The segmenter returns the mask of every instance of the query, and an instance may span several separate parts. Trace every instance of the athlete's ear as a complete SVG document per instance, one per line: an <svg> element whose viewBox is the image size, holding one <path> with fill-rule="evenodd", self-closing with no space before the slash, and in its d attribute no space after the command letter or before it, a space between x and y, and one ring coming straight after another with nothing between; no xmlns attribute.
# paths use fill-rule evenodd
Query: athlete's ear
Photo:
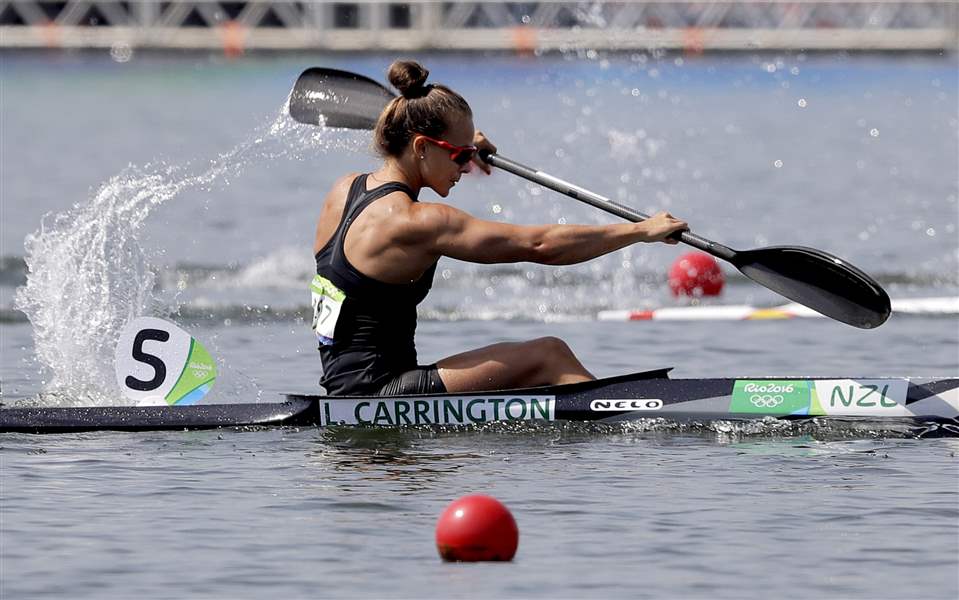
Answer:
<svg viewBox="0 0 959 600"><path fill-rule="evenodd" d="M412 147L413 151L415 157L420 158L425 157L425 151L427 143L425 139L422 135L414 135L411 142Z"/></svg>

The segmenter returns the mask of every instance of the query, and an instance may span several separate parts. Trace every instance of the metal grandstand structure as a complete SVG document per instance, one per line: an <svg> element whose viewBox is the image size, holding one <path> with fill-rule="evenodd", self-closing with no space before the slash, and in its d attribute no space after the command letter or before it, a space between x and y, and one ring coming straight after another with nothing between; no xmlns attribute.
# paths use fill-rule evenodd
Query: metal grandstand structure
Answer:
<svg viewBox="0 0 959 600"><path fill-rule="evenodd" d="M382 2L228 1L0 0L0 48L138 48L223 49L236 53L249 49L382 50L509 50L532 52L580 48L615 50L661 48L691 51L760 49L831 50L915 50L955 52L959 47L959 1L782 0L693 2L680 0L643 2Z"/></svg>

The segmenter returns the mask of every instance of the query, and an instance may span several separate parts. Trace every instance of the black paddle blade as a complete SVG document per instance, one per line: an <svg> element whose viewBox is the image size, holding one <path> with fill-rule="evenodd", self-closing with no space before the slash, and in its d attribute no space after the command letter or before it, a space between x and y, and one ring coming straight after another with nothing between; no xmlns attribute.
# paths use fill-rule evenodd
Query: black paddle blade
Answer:
<svg viewBox="0 0 959 600"><path fill-rule="evenodd" d="M290 97L289 111L292 118L300 123L352 129L373 129L380 114L394 95L385 87L373 80L358 74L333 69L314 67L303 72L297 80Z"/></svg>
<svg viewBox="0 0 959 600"><path fill-rule="evenodd" d="M819 250L803 247L771 247L754 250L737 252L733 262L742 273L751 279L791 300L804 305L826 316L858 328L871 329L883 324L891 313L890 299L881 286L868 275L840 258Z"/></svg>

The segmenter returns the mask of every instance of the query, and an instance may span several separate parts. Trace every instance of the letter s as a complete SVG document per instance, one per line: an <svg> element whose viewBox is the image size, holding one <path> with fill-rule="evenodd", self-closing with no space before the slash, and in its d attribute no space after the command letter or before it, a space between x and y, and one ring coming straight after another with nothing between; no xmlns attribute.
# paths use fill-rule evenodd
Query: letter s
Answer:
<svg viewBox="0 0 959 600"><path fill-rule="evenodd" d="M131 376L125 377L125 383L129 388L139 391L150 391L159 388L164 382L166 375L166 366L159 357L143 352L142 346L145 341L150 340L165 342L169 340L170 336L168 332L156 329L144 329L137 332L133 343L132 354L133 359L151 366L155 370L154 379L147 381L143 381Z"/></svg>

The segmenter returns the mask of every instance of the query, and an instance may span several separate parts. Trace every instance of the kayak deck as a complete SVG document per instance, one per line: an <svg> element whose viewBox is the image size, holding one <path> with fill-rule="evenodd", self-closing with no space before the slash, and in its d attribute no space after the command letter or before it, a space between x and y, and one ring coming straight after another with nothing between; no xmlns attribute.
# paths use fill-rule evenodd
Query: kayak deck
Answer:
<svg viewBox="0 0 959 600"><path fill-rule="evenodd" d="M289 394L285 402L178 406L139 406L51 408L0 408L0 432L55 433L108 430L119 431L170 430L252 426L308 426L351 425L381 427L432 425L469 425L500 421L616 421L652 418L686 420L752 419L769 417L795 419L818 417L853 419L891 419L959 424L959 379L845 378L785 378L669 379L668 368L574 384L500 391L410 396L337 396Z"/></svg>

